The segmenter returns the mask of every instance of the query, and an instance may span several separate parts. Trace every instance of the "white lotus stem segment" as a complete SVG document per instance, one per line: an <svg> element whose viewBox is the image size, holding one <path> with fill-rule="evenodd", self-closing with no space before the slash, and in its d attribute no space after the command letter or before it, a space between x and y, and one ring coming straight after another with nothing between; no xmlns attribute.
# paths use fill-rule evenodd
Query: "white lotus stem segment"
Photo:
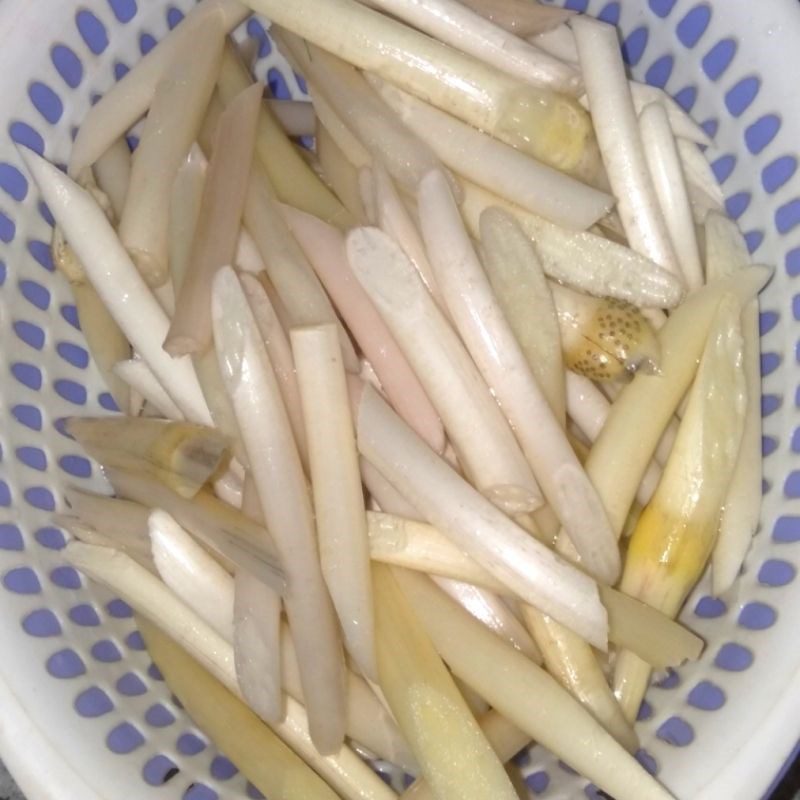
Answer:
<svg viewBox="0 0 800 800"><path fill-rule="evenodd" d="M643 110L639 119L641 136L648 165L658 200L680 269L689 290L695 290L705 283L689 196L677 146L665 108L660 103L652 103Z"/></svg>
<svg viewBox="0 0 800 800"><path fill-rule="evenodd" d="M427 578L407 571L395 569L396 579L441 655L456 675L487 699L494 709L587 778L619 800L667 799L671 797L609 733L543 670L502 642L434 586ZM503 681L495 679L498 669L502 669Z"/></svg>
<svg viewBox="0 0 800 800"><path fill-rule="evenodd" d="M233 100L220 117L198 217L188 270L177 298L176 309L164 347L173 356L205 352L211 343L210 295L214 274L223 265L233 263L252 162L258 115L263 89L260 84L253 84Z"/></svg>
<svg viewBox="0 0 800 800"><path fill-rule="evenodd" d="M529 510L541 505L541 496L532 473L507 422L464 347L432 299L414 268L394 241L379 230L366 228L352 231L347 240L348 258L356 276L382 315L418 376L437 411L465 469L482 492L500 506L512 510Z"/></svg>
<svg viewBox="0 0 800 800"><path fill-rule="evenodd" d="M318 161L321 175L329 187L351 215L356 224L364 224L368 218L366 209L362 199L360 177L360 173L325 127L320 123L317 128L315 139L315 151Z"/></svg>
<svg viewBox="0 0 800 800"><path fill-rule="evenodd" d="M125 137L121 136L110 145L107 151L100 156L94 165L93 170L98 185L108 198L116 219L120 219L125 203L131 177L131 168L132 156Z"/></svg>
<svg viewBox="0 0 800 800"><path fill-rule="evenodd" d="M505 763L521 751L524 747L530 743L530 736L492 709L478 717L478 722L490 745L497 755L501 762ZM436 800L429 783L423 778L418 778L400 797L404 800ZM465 689L460 687L463 695Z"/></svg>
<svg viewBox="0 0 800 800"><path fill-rule="evenodd" d="M555 617L601 650L607 643L606 615L598 596L596 584L587 576L567 563L524 531L474 489L417 437L371 388L366 387L362 398L358 422L358 448L418 510L426 519L471 556L513 593Z"/></svg>
<svg viewBox="0 0 800 800"><path fill-rule="evenodd" d="M514 800L517 796L509 779L428 637L397 584L392 569L383 565L374 565L376 603L378 668L383 692L420 765L422 774L431 785L438 800L484 800L489 797L499 800Z"/></svg>
<svg viewBox="0 0 800 800"><path fill-rule="evenodd" d="M637 115L641 115L644 109L649 105L655 103L663 107L666 112L673 135L678 138L678 144L682 140L709 147L713 141L698 123L662 88L631 80L629 84Z"/></svg>
<svg viewBox="0 0 800 800"><path fill-rule="evenodd" d="M622 530L638 488L662 436L692 381L718 306L722 298L731 293L743 304L752 299L771 277L771 270L765 267L753 267L706 286L694 293L674 312L659 333L661 356L658 375L638 374L614 402L602 431L593 446L585 467L602 499L612 525L618 535Z"/></svg>
<svg viewBox="0 0 800 800"><path fill-rule="evenodd" d="M347 371L356 374L360 369L360 364L347 334L341 326L332 304L299 246L292 236L279 210L273 191L266 174L255 164L248 185L244 214L245 225L253 238L264 261L268 277L280 300L290 326L312 325L332 322L339 325L339 339ZM277 314L282 310L273 302Z"/></svg>
<svg viewBox="0 0 800 800"><path fill-rule="evenodd" d="M178 407L168 395L146 363L140 359L129 359L115 363L113 370L114 375L148 402L164 417L171 420L183 420L184 416Z"/></svg>
<svg viewBox="0 0 800 800"><path fill-rule="evenodd" d="M316 116L313 105L306 100L293 100L271 99L267 103L287 135L291 137L313 136L316 128Z"/></svg>
<svg viewBox="0 0 800 800"><path fill-rule="evenodd" d="M643 513L630 540L620 589L672 617L676 616L692 588L702 575L716 540L721 509L734 471L742 437L747 399L746 379L743 367L743 339L740 326L741 305L734 297L725 297L719 304L676 441L655 496ZM634 719L647 686L647 675L634 658L626 656L615 667L614 688L628 718Z"/></svg>
<svg viewBox="0 0 800 800"><path fill-rule="evenodd" d="M579 71L535 47L474 10L455 0L438 0L422 3L411 0L371 0L370 5L378 8L445 43L527 83L572 95L579 95L583 89Z"/></svg>
<svg viewBox="0 0 800 800"><path fill-rule="evenodd" d="M457 174L554 223L570 229L586 230L607 214L614 204L612 197L573 178L468 125L394 86L381 82L378 87L382 97L398 114L403 123L420 137L425 137L438 157Z"/></svg>
<svg viewBox="0 0 800 800"><path fill-rule="evenodd" d="M170 397L189 420L210 425L211 419L190 359L172 359L161 346L169 324L165 314L140 276L103 212L90 195L57 169L32 151L22 148L20 152L41 190L44 199L72 246L90 281L135 350L146 362Z"/></svg>
<svg viewBox="0 0 800 800"><path fill-rule="evenodd" d="M381 160L395 180L409 192L413 192L418 182L427 171L442 166L428 143L406 127L368 84L363 75L351 65L286 31L281 31L280 40L287 47L314 88L316 97L321 93L345 126L353 133L374 159Z"/></svg>
<svg viewBox="0 0 800 800"><path fill-rule="evenodd" d="M348 262L344 237L338 230L316 218L284 205L281 210L291 230L366 358L374 370L388 399L404 419L439 453L444 449L444 434L441 421L426 393L392 334L368 296L357 280Z"/></svg>
<svg viewBox="0 0 800 800"><path fill-rule="evenodd" d="M387 81L400 84L419 97L562 170L575 174L595 174L597 158L588 116L578 104L566 96L525 84L429 37L352 0L302 0L289 4L274 0L250 0L249 5L276 23L362 69L374 72ZM352 34L345 37L340 36L343 29Z"/></svg>
<svg viewBox="0 0 800 800"><path fill-rule="evenodd" d="M304 465L308 465L308 449L294 361L289 340L261 281L252 275L242 274L240 280L275 373L287 413L290 421L295 442Z"/></svg>
<svg viewBox="0 0 800 800"><path fill-rule="evenodd" d="M189 501L159 482L147 476L110 468L106 472L106 476L119 496L137 502L150 508L160 508L166 511L183 527L199 539L223 560L224 565L233 571L234 567L247 570L279 592L285 590L285 576L267 531L232 506L219 500L205 489Z"/></svg>
<svg viewBox="0 0 800 800"><path fill-rule="evenodd" d="M550 286L557 313L564 361L568 368L596 381L611 381L642 369L645 373L658 371L660 352L656 334L641 311L634 305L615 299L590 297L554 283Z"/></svg>
<svg viewBox="0 0 800 800"><path fill-rule="evenodd" d="M184 650L176 645L154 625L140 616L137 622L151 656L170 687L194 721L220 747L233 754L238 767L257 788L273 797L282 797L286 800L335 800L337 794L305 762L258 718L230 689L204 669Z"/></svg>
<svg viewBox="0 0 800 800"><path fill-rule="evenodd" d="M212 297L212 311L215 345L224 382L236 414L266 523L280 553L288 584L285 605L297 648L314 740L321 753L337 751L344 737L343 658L333 605L324 583L316 545L312 506L299 456L275 375L243 291L233 270L225 266L215 276Z"/></svg>
<svg viewBox="0 0 800 800"><path fill-rule="evenodd" d="M598 438L610 411L611 404L590 379L567 370L566 379L567 413L571 419L592 443ZM648 466L637 492L637 501L643 506L648 503L660 479L661 471L658 463L653 459Z"/></svg>
<svg viewBox="0 0 800 800"><path fill-rule="evenodd" d="M690 188L695 188L705 195L717 210L724 212L724 194L704 153L694 142L678 138L677 144L684 172Z"/></svg>
<svg viewBox="0 0 800 800"><path fill-rule="evenodd" d="M227 641L231 641L233 636L233 589L230 576L170 515L157 509L149 516L149 528L154 562L160 576L167 586Z"/></svg>
<svg viewBox="0 0 800 800"><path fill-rule="evenodd" d="M432 526L386 513L368 512L371 557L377 561L486 588L496 593L504 593L503 584ZM609 615L609 641L619 646L631 649L644 660L657 669L680 665L687 660L694 660L702 653L703 641L690 631L649 606L608 587L600 585L600 593Z"/></svg>
<svg viewBox="0 0 800 800"><path fill-rule="evenodd" d="M464 182L465 200L461 207L464 218L473 236L479 236L479 219L483 211L492 206L500 206L515 216L534 243L546 274L553 279L596 296L605 296L627 301L642 308L674 308L684 295L682 285L674 275L625 246L589 232L568 231L520 208L473 184Z"/></svg>
<svg viewBox="0 0 800 800"><path fill-rule="evenodd" d="M419 185L418 201L423 234L439 285L456 326L471 355L512 426L544 495L575 546L587 571L611 585L617 580L620 567L619 551L601 502L578 460L561 426L540 389L494 295L462 222L458 209L443 176L433 171Z"/></svg>
<svg viewBox="0 0 800 800"><path fill-rule="evenodd" d="M205 485L221 466L228 453L228 441L214 429L182 422L170 422L154 419L119 417L69 418L65 428L91 456L103 465L144 472L164 482L184 497L191 498Z"/></svg>
<svg viewBox="0 0 800 800"><path fill-rule="evenodd" d="M303 417L308 435L310 468L317 536L322 571L341 624L346 648L364 675L371 680L378 680L375 656L374 619L366 514L346 378L335 327L330 325L292 329L291 340L302 404Z"/></svg>
<svg viewBox="0 0 800 800"><path fill-rule="evenodd" d="M351 216L305 161L270 110L268 104L264 104L259 115L256 154L261 168L265 170L280 200L304 210L338 226L347 227L353 223ZM253 82L253 78L248 66L241 61L234 42L229 41L226 46L217 89L221 99L226 104Z"/></svg>
<svg viewBox="0 0 800 800"><path fill-rule="evenodd" d="M126 410L130 403L130 393L124 382L119 379L114 370L114 365L119 361L129 358L131 354L131 346L127 337L115 320L94 286L88 282L79 283L71 282L70 287L77 311L79 322L89 350L103 380L119 409Z"/></svg>
<svg viewBox="0 0 800 800"><path fill-rule="evenodd" d="M572 10L556 7L546 6L538 2L527 2L527 0L464 0L464 5L480 14L497 25L522 38L532 37L562 25L576 13Z"/></svg>
<svg viewBox="0 0 800 800"><path fill-rule="evenodd" d="M591 112L603 159L612 189L617 199L617 206L629 243L633 249L680 277L680 273L665 224L661 215L640 136L638 122L626 76L615 27L582 16L576 16L571 23L577 46Z"/></svg>
<svg viewBox="0 0 800 800"><path fill-rule="evenodd" d="M168 62L156 88L139 143L133 157L130 186L119 224L120 238L146 282L152 287L161 287L168 279L168 244L169 208L171 189L177 173L198 133L219 72L225 35L225 22L222 12L201 19L192 26L191 34L183 37Z"/></svg>
<svg viewBox="0 0 800 800"><path fill-rule="evenodd" d="M392 485L371 463L361 456L359 460L362 480L371 500L376 504L381 511L409 520L421 521L421 515ZM368 514L368 521L370 540L373 536L373 525ZM391 534L387 532L390 540L392 539ZM389 544L390 550L393 545ZM394 563L388 560L387 563Z"/></svg>
<svg viewBox="0 0 800 800"><path fill-rule="evenodd" d="M318 120L317 130L323 129L344 155L350 164L359 169L370 166L373 160L371 154L345 123L326 98L323 93L317 91L312 82L309 86L312 98L312 102L317 114ZM280 42L280 33L278 39Z"/></svg>
<svg viewBox="0 0 800 800"><path fill-rule="evenodd" d="M236 0L202 0L191 13L152 50L142 58L136 66L105 93L101 100L89 109L80 128L73 147L69 167L69 174L75 176L96 161L146 113L152 102L157 87L175 53L184 49L186 39L193 40L197 26L202 20L222 14L224 31L230 31L243 21L250 13L247 7Z"/></svg>
<svg viewBox="0 0 800 800"><path fill-rule="evenodd" d="M443 300L436 284L421 235L415 222L387 171L380 163L375 163L371 170L375 195L376 223L384 232L395 240L415 267L426 286L440 307L444 307Z"/></svg>
<svg viewBox="0 0 800 800"><path fill-rule="evenodd" d="M433 578L437 586L506 643L536 663L541 663L542 655L533 639L502 598L481 587L444 577Z"/></svg>
<svg viewBox="0 0 800 800"><path fill-rule="evenodd" d="M174 292L179 295L190 262L192 246L201 207L208 163L199 147L193 147L182 165L178 169L172 186L169 211L169 231L168 260L171 280Z"/></svg>
<svg viewBox="0 0 800 800"><path fill-rule="evenodd" d="M747 406L741 445L735 469L725 497L720 521L719 534L712 556L712 587L715 595L722 594L730 588L739 573L746 554L758 526L762 499L762 473L760 396L761 391L758 299L753 299L743 307L741 321L744 344L744 366L747 388ZM705 227L706 251L706 267L709 280L715 280L744 268L750 263L749 255L742 235L735 223L722 215L709 214Z"/></svg>

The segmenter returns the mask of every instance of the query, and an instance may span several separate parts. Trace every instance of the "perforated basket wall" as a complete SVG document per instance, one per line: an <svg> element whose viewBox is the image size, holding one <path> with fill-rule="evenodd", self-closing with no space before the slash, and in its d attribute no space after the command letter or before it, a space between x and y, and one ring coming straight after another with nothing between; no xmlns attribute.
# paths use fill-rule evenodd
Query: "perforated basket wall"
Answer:
<svg viewBox="0 0 800 800"><path fill-rule="evenodd" d="M49 261L51 218L22 169L14 143L24 143L60 163L67 160L72 135L90 104L180 20L193 2L3 0L0 8L0 438L0 746L33 798L238 798L259 796L186 718L149 660L126 606L89 584L59 559L65 536L49 522L67 483L97 490L103 485L93 466L61 431L59 420L71 414L96 414L114 408L87 353L67 287ZM794 298L800 266L800 179L796 176L800 118L791 85L800 71L800 7L792 0L694 2L690 0L632 0L606 3L569 0L566 5L620 25L625 55L636 77L666 88L716 139L710 158L726 193L729 214L740 221L755 259L778 268L762 302L765 501L762 527L737 586L722 600L711 599L702 585L688 605L684 620L709 641L701 662L672 673L649 693L639 726L646 751L639 758L682 798L760 798L792 749L800 726L800 649L795 638L800 582L795 581L800 543L800 448L797 367L800 296ZM536 749L520 759L532 797L597 797L596 790ZM238 33L258 39L258 71L279 95L301 95L299 84L271 47L263 23L252 18Z"/></svg>

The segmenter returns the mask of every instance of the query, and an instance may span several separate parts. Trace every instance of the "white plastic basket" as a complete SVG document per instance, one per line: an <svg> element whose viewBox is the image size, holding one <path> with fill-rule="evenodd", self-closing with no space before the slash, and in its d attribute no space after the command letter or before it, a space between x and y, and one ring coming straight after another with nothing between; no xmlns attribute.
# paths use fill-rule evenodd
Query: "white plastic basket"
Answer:
<svg viewBox="0 0 800 800"><path fill-rule="evenodd" d="M50 221L21 165L14 141L36 147L54 161L66 161L72 136L91 102L178 21L193 0L2 0L0 8L0 409L0 751L31 800L183 798L190 800L257 796L233 767L188 721L151 665L125 605L92 586L59 560L64 538L48 521L68 482L99 490L101 477L59 429L58 419L69 415L102 413L110 401L87 355L67 286L49 262ZM795 746L800 730L800 648L794 635L800 618L800 581L794 580L800 558L800 444L797 371L800 295L794 298L800 266L800 177L796 175L800 112L795 96L800 64L800 8L794 0L696 2L692 0L569 1L565 4L619 24L635 76L666 87L716 139L709 156L728 198L728 211L740 221L756 260L776 265L776 276L762 298L765 501L762 527L737 586L720 601L710 599L702 585L688 604L684 620L709 643L703 659L672 674L650 693L640 729L646 753L640 756L680 798L756 800L762 796ZM520 759L533 798L597 797L596 791L537 749ZM258 75L268 76L275 89L299 96L299 84L270 46L262 23L252 18L238 33L260 39Z"/></svg>

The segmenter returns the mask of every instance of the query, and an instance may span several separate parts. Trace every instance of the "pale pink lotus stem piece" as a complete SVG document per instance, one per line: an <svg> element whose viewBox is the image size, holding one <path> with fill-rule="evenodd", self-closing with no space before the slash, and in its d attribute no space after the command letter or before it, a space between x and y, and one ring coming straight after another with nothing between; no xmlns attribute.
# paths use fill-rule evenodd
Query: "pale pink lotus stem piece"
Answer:
<svg viewBox="0 0 800 800"><path fill-rule="evenodd" d="M398 412L423 438L438 453L444 448L444 431L438 414L391 332L353 273L347 258L344 235L336 228L309 214L287 206L281 206L284 218L356 341L375 372L388 399Z"/></svg>

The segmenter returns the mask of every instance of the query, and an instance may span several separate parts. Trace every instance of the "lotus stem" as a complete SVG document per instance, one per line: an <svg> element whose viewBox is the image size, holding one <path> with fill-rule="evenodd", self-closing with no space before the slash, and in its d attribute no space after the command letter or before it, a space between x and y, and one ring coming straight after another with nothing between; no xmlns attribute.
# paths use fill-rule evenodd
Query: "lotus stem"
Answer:
<svg viewBox="0 0 800 800"><path fill-rule="evenodd" d="M130 182L132 156L125 137L121 136L112 143L104 154L98 158L93 168L96 180L100 188L109 199L112 209L117 220L121 218Z"/></svg>
<svg viewBox="0 0 800 800"><path fill-rule="evenodd" d="M140 359L129 359L116 362L113 367L113 374L130 389L153 406L156 411L168 420L184 420L184 415L168 395L146 363ZM137 415L129 405L132 415Z"/></svg>

